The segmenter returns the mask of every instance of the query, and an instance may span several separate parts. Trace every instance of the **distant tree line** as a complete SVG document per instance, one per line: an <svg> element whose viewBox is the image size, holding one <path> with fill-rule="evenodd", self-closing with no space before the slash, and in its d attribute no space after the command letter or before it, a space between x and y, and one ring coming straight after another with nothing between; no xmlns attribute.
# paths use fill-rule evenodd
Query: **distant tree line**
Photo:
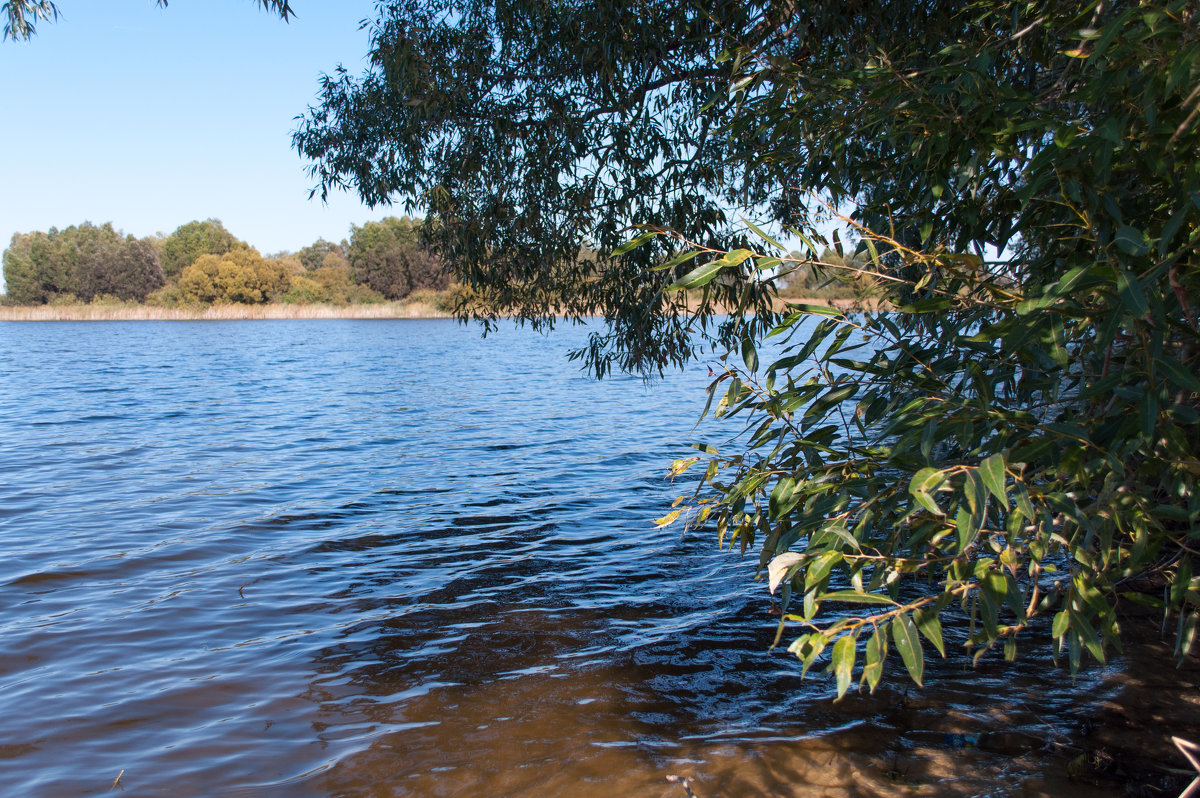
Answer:
<svg viewBox="0 0 1200 798"><path fill-rule="evenodd" d="M441 291L450 287L442 261L420 245L422 220L391 217L351 228L350 239L335 243L320 239L297 252L266 256L228 231L219 220L192 221L169 234L140 239L117 232L110 223L97 226L87 222L61 230L15 234L2 256L6 288L5 303L20 305L84 302L112 299L170 306L228 303L259 304L268 302L354 304L402 299L417 291Z"/></svg>

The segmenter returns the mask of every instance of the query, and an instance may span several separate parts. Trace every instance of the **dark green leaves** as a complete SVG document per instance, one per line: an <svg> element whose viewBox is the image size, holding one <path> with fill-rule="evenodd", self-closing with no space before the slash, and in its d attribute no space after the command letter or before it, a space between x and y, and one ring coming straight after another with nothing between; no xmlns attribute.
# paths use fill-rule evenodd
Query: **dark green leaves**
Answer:
<svg viewBox="0 0 1200 798"><path fill-rule="evenodd" d="M901 614L891 623L891 629L894 642L905 666L914 682L923 686L924 655L917 634L917 629L909 615Z"/></svg>

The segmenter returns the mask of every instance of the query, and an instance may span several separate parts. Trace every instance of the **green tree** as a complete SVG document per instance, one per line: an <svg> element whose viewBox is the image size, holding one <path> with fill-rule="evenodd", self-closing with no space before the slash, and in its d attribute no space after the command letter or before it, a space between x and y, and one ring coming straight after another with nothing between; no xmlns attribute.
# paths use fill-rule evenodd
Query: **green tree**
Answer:
<svg viewBox="0 0 1200 798"><path fill-rule="evenodd" d="M5 0L0 6L0 15L5 16L4 39L26 40L32 37L36 32L36 24L42 21L57 21L59 14L58 6L51 0ZM285 21L294 13L290 7L288 0L255 0L255 3L264 9L279 14ZM168 0L157 0L157 5L165 8L168 4Z"/></svg>
<svg viewBox="0 0 1200 798"><path fill-rule="evenodd" d="M6 286L6 300L12 304L25 305L45 304L64 291L70 280L64 261L59 256L55 241L52 237L57 231L53 230L49 233L37 232L27 234L15 233L8 247L3 254L3 267Z"/></svg>
<svg viewBox="0 0 1200 798"><path fill-rule="evenodd" d="M1141 603L1170 625L1181 657L1191 650L1200 620L1200 578L1195 573L1200 524L1200 331L1194 299L1200 289L1196 244L1200 234L1200 45L1195 6L1189 2L749 3L550 4L381 2L366 74L329 76L293 141L313 162L319 192L351 186L371 205L397 200L429 208L425 232L492 319L503 312L546 326L556 313L604 315L610 328L579 355L594 368L658 369L693 355L697 330L739 352L710 389L716 414L747 420L747 435L728 453L704 443L701 458L677 462L673 474L705 464L689 516L743 549L761 544L761 563L785 607L780 629L798 632L790 647L807 668L826 660L842 694L856 678L875 688L890 649L920 683L926 647L945 651L942 621L951 618L976 657L998 646L1011 659L1022 640L1049 640L1075 669L1086 655L1102 661L1119 641L1119 608ZM764 226L804 243L801 262L816 263L822 249L866 264L900 311L849 317L828 309L795 307L782 318L771 311L771 279L790 259ZM827 230L836 223L862 243L851 253ZM771 363L758 362L766 334L785 348ZM761 223L731 225L729 207ZM575 257L588 244L600 252L593 263Z"/></svg>
<svg viewBox="0 0 1200 798"><path fill-rule="evenodd" d="M368 222L361 227L352 227L348 253L349 262L356 282L367 286L389 299L401 299L414 291L424 289L441 290L449 286L442 262L422 246L419 240L420 224L407 217L388 217L378 222Z"/></svg>
<svg viewBox="0 0 1200 798"><path fill-rule="evenodd" d="M164 279L155 245L150 241L122 235L108 223L99 226L86 223L59 231L52 228L48 233L16 234L4 256L5 276L9 300L19 304L42 304L61 297L71 296L85 302L99 296L114 296L120 299L140 301L163 285Z"/></svg>
<svg viewBox="0 0 1200 798"><path fill-rule="evenodd" d="M190 265L200 256L206 254L223 255L238 247L249 247L235 237L216 219L209 219L205 221L192 221L179 227L161 242L161 257L164 274L168 280L177 279L185 268Z"/></svg>
<svg viewBox="0 0 1200 798"><path fill-rule="evenodd" d="M332 255L339 256L344 262L348 246L346 242L339 244L327 241L320 237L316 242L300 250L296 255L307 270L312 271L322 267L327 256Z"/></svg>

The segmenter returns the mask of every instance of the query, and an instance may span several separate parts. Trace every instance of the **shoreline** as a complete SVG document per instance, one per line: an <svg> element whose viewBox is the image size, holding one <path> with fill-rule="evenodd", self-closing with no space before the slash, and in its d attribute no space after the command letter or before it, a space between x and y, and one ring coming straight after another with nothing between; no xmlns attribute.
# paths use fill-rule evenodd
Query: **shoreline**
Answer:
<svg viewBox="0 0 1200 798"><path fill-rule="evenodd" d="M0 306L0 321L23 322L54 321L229 321L327 319L428 319L453 318L453 315L422 302L389 302L375 304L342 306L323 304L214 305L204 308L174 308L143 305L84 305Z"/></svg>
<svg viewBox="0 0 1200 798"><path fill-rule="evenodd" d="M0 305L0 322L105 321L232 321L337 319L345 320L452 319L457 317L425 301L411 300L344 306L325 304L214 305L202 308L186 308L131 304L91 304L8 306ZM879 310L873 303L864 303L849 299L827 298L789 298L777 300L777 310L785 310L787 305L803 304L835 308L842 311Z"/></svg>

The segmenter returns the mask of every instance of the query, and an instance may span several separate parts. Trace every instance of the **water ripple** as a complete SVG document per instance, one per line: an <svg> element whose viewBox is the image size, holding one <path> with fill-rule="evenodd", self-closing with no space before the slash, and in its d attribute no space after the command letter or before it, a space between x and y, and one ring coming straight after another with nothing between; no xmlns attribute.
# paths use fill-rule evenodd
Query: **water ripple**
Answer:
<svg viewBox="0 0 1200 798"><path fill-rule="evenodd" d="M889 795L961 778L964 795L1011 766L1011 757L981 755L964 765L920 736L993 723L995 711L1031 733L1046 733L1021 707L1036 703L1061 719L1081 697L1107 688L1086 679L1059 700L1039 694L1059 676L1044 664L956 681L952 666L936 662L948 684L934 699L908 692L901 681L833 705L825 676L801 681L792 657L768 650L775 628L751 562L717 551L708 535L652 530L677 490L662 479L666 463L686 453L707 378L704 365L653 386L622 378L592 383L566 362L565 351L584 340L578 329L548 338L509 328L483 341L476 331L447 322L320 322L44 324L0 325L0 531L5 549L0 582L0 771L10 794L50 796L106 793L118 773L130 794L425 795L678 795L666 773L696 773L705 794ZM1054 794L1100 794L1043 775L1047 754L1019 766ZM1007 711L978 689L1004 684ZM910 760L906 777L889 776L897 756Z"/></svg>

